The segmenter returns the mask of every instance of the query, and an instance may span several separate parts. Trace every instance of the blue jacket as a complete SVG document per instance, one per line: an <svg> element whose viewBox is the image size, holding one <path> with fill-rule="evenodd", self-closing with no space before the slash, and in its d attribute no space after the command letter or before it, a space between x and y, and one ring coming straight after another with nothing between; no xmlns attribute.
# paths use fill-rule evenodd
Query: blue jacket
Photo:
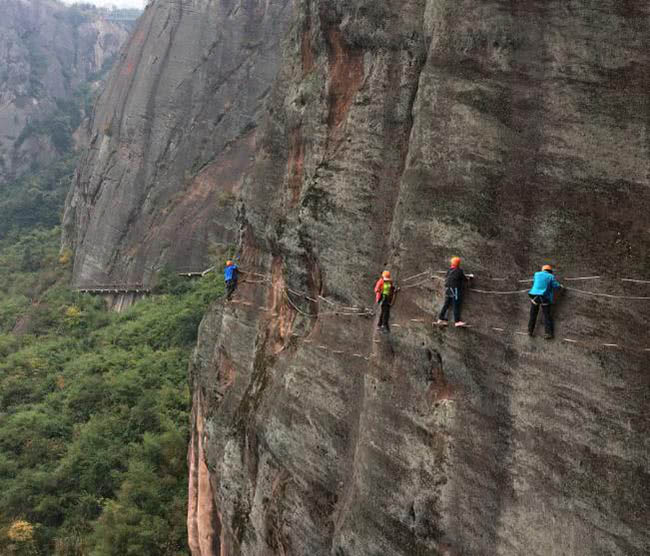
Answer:
<svg viewBox="0 0 650 556"><path fill-rule="evenodd" d="M554 290L561 288L561 284L556 279L552 273L545 271L535 272L532 289L529 292L530 295L541 296L552 304L554 295Z"/></svg>
<svg viewBox="0 0 650 556"><path fill-rule="evenodd" d="M224 277L225 281L228 281L235 280L237 277L238 266L234 264L233 265L226 267L224 271Z"/></svg>

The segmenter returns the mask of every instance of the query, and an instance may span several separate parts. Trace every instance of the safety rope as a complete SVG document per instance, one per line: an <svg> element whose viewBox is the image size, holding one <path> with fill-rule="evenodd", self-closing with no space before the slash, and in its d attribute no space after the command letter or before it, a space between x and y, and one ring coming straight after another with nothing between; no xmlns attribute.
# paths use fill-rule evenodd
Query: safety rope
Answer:
<svg viewBox="0 0 650 556"><path fill-rule="evenodd" d="M482 294L497 295L512 295L524 293L528 293L528 289L508 291L486 290L479 289L475 288L469 288L469 291Z"/></svg>
<svg viewBox="0 0 650 556"><path fill-rule="evenodd" d="M406 278L401 280L403 282L407 282L411 280L432 272L432 269L428 269L420 273Z"/></svg>
<svg viewBox="0 0 650 556"><path fill-rule="evenodd" d="M243 274L247 274L263 278L269 278L272 277L268 274L262 274L250 271L242 270L237 271Z"/></svg>
<svg viewBox="0 0 650 556"><path fill-rule="evenodd" d="M590 292L567 286L566 285L563 289L583 295L613 299L643 301L650 300L650 296L633 296L610 294L599 292ZM527 289L506 291L494 290L488 290L476 288L467 288L472 292L487 295L516 295L529 292ZM400 290L421 287L428 283L432 279L444 279L433 274L424 279L414 284L410 284L397 288ZM563 281L575 281L600 279L602 276L587 276L583 277L564 278ZM309 300L315 303L319 301L302 292L288 288L290 292L296 295L304 297ZM363 314L367 314L367 310L351 307L341 307L341 310L349 311L353 310L360 311L364 311ZM406 279L411 280L423 276L432 270L430 270L412 276ZM646 281L625 278L620 280L625 281L639 283L646 283ZM270 276L246 271L248 274L266 278ZM266 283L271 282L267 279L258 281L247 281L247 283ZM319 295L318 298L330 304L335 305L335 303ZM532 282L531 278L517 281L520 282ZM438 271L440 274L444 271Z"/></svg>
<svg viewBox="0 0 650 556"><path fill-rule="evenodd" d="M397 289L408 289L418 287L420 287L430 282L432 278L444 279L441 277L435 276L431 276L426 278L426 279L414 284L404 285L406 286L401 286Z"/></svg>
<svg viewBox="0 0 650 556"><path fill-rule="evenodd" d="M343 306L321 295L315 298L308 294L285 286L282 291L288 303L299 314L307 318L316 318L328 316L356 316L369 317L375 315L374 311L366 308ZM614 342L590 342L573 338L563 338L562 341L569 344L581 345L598 348L614 349L650 353L650 348L625 346ZM628 296L586 291L564 285L564 289L582 295L614 299L631 300L650 300L650 296ZM327 311L320 311L316 313L309 313L300 308L291 298L290 294L303 298L313 303L325 302L334 309ZM423 286L429 283L431 279L445 279L435 274L442 274L446 271L433 271L430 269L409 277L403 281L408 282L429 274L426 278L413 284L408 284L397 289L406 289ZM472 292L488 295L518 295L527 293L528 289L507 291L495 290L487 290L476 288L467 288ZM317 345L318 349L339 355L345 354L368 361L377 355L372 354L366 355L333 349L323 345ZM468 328L489 330L501 333L507 333L507 329L486 325L473 325ZM258 281L251 281L246 283L271 283L269 275L246 271L249 275L264 278ZM566 278L562 281L569 281L594 280L602 278L601 276L583 276ZM621 281L640 283L650 283L650 281L625 278ZM425 323L427 319L417 318L410 319L412 323ZM240 303L247 306L253 306L253 302L233 301L230 303ZM514 335L528 336L526 332L514 331ZM270 307L259 306L259 310L272 311ZM496 281L506 281L506 278L490 278ZM404 326L394 322L393 327L404 328ZM309 344L313 340L303 339L304 343ZM519 280L522 282L531 280ZM279 314L274 311L273 315Z"/></svg>
<svg viewBox="0 0 650 556"><path fill-rule="evenodd" d="M308 313L299 308L292 300L289 294L290 292L303 297L307 297L307 296L284 287L283 291L287 300L294 309L300 314L309 318L315 318L332 315L341 316L361 316L366 317L374 315L374 312L366 308L348 308L346 309L342 308L338 310L322 311L315 313Z"/></svg>
<svg viewBox="0 0 650 556"><path fill-rule="evenodd" d="M597 342L571 338L562 338L561 341L566 343L591 347L595 349L606 348L641 353L650 353L650 347L639 347L610 342ZM494 331L502 334L506 334L510 333L514 335L524 336L528 336L527 332L509 330L502 327L498 327L487 325L471 325L464 328L472 329Z"/></svg>
<svg viewBox="0 0 650 556"><path fill-rule="evenodd" d="M301 292L285 287L282 291L287 301L296 312L308 318L316 318L333 315L338 316L359 316L368 317L373 316L374 312L368 309L355 307L353 312L344 310L333 310L316 313L309 313L300 308L291 298L290 293L312 300L314 299ZM587 346L593 348L600 348L615 349L634 352L650 353L650 348L626 346L615 342L592 342L570 338L563 338L562 341L570 344ZM367 355L354 352L348 352L338 349L334 349L324 345L316 345L318 349L338 355L346 355L368 361L377 355L371 353ZM471 329L486 330L504 334L510 332L514 335L528 336L526 332L516 331L509 331L504 328L481 324L464 327ZM519 290L510 292L498 291L478 290L474 288L472 291L493 295L520 294L529 290ZM241 304L247 306L254 306L251 302L232 300L231 304ZM415 323L426 323L428 319L420 318L412 318L408 321ZM409 327L395 322L390 326L400 329ZM336 306L334 302L319 295L320 299L331 305ZM266 312L271 311L272 307L259 306L258 309ZM585 292L571 288L566 288L577 292L594 296L593 292ZM311 345L314 341L303 337L303 343ZM273 312L272 316L277 316L278 312ZM375 339L377 344L380 340ZM610 294L599 294L608 296ZM430 315L429 311L424 311Z"/></svg>
<svg viewBox="0 0 650 556"><path fill-rule="evenodd" d="M310 318L314 318L318 317L318 314L311 314L307 313L302 310L295 304L293 302L291 299L287 290L283 290L283 294L284 294L288 302L293 308L295 310L300 314L306 317Z"/></svg>
<svg viewBox="0 0 650 556"><path fill-rule="evenodd" d="M422 280L416 284L409 284L401 287L398 289L409 289L426 283L431 279L436 279L440 280L445 278L436 275L446 274L447 271L441 270L434 270L430 268L422 272L400 280L403 283L408 282L425 275L429 274L426 279ZM572 281L583 281L603 279L602 275L594 275L590 276L566 277L561 280L565 282ZM650 280L637 279L631 278L619 278L620 281L631 283L646 284L650 284ZM270 275L241 270L240 272L264 278L269 279ZM496 281L507 281L509 278L499 277L491 277L486 279ZM522 283L533 282L532 278L518 279L517 282ZM629 299L650 299L645 297L625 297ZM479 293L489 292L487 289ZM295 292L301 296L303 292ZM324 301L329 301L327 300L323 298Z"/></svg>
<svg viewBox="0 0 650 556"><path fill-rule="evenodd" d="M563 281L582 281L599 279L603 278L600 276L587 276L583 277L573 277L563 278Z"/></svg>
<svg viewBox="0 0 650 556"><path fill-rule="evenodd" d="M650 296L630 296L609 294L597 292L589 292L564 285L563 289L575 292L584 295L590 295L596 297L600 297L625 300L650 300ZM472 292L490 295L516 295L529 292L527 289L506 291L492 290L487 290L476 288L467 288ZM602 276L584 276L578 277L563 278L563 281L582 281L600 279ZM400 289L407 289L415 287L420 287L430 280L427 280L401 287ZM646 283L646 281L631 279L621 279L622 281L642 283ZM430 279L443 279L441 276L431 275ZM532 279L522 279L517 282L532 282ZM501 281L507 279L501 278L492 279Z"/></svg>
<svg viewBox="0 0 650 556"><path fill-rule="evenodd" d="M566 286L565 285L564 289L578 293L582 295L586 295L590 296L626 300L650 300L650 296L631 296L617 295L598 292L590 292Z"/></svg>
<svg viewBox="0 0 650 556"><path fill-rule="evenodd" d="M295 295L303 297L308 300L314 303L318 303L318 299L313 298L309 296L303 292L298 291L285 286L286 290L294 294Z"/></svg>
<svg viewBox="0 0 650 556"><path fill-rule="evenodd" d="M615 299L628 300L650 300L650 296L630 296L610 294L599 292L590 292L563 285L564 290L572 291L583 295ZM469 291L477 293L493 295L514 295L528 292L529 290L525 289L521 290L505 291L485 290L474 288L469 288Z"/></svg>

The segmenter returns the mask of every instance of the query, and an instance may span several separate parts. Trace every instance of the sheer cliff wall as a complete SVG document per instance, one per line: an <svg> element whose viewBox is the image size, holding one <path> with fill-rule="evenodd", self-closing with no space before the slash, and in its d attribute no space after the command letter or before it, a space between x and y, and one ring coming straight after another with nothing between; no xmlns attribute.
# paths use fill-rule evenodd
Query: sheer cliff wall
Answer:
<svg viewBox="0 0 650 556"><path fill-rule="evenodd" d="M478 274L476 289L514 291L544 262L556 263L561 278L600 275L600 280L566 283L577 289L623 296L650 297L650 285L620 281L650 275L648 118L650 114L650 13L639 2L589 1L564 2L298 0L279 72L258 137L255 164L239 196L241 266L251 272L231 303L211 306L201 327L199 344L191 368L194 431L190 452L190 542L194 556L223 555L646 554L650 548L648 430L648 301L598 297L568 290L556 307L557 329L555 342L524 336L529 303L525 295L467 294L464 316L475 328L432 331L433 310L442 303L440 282L427 277L453 254L463 255L465 268ZM391 268L403 286L393 307L393 328L389 337L376 334L372 319L344 314L372 304L372 285L383 267ZM424 280L403 280L423 271Z"/></svg>
<svg viewBox="0 0 650 556"><path fill-rule="evenodd" d="M291 12L288 0L251 1L239 0L185 0L181 2L151 2L141 18L95 109L89 131L91 144L81 164L67 202L64 220L64 244L75 249L74 278L76 285L149 282L152 276L165 262L183 270L203 270L209 262L209 249L220 250L237 241L235 200L257 143L256 126L271 84L276 75L281 41Z"/></svg>
<svg viewBox="0 0 650 556"><path fill-rule="evenodd" d="M584 291L633 298L650 297L650 285L620 279L650 277L649 224L650 12L639 3L608 0L525 2L450 0L186 0L153 3L145 12L96 109L90 131L92 143L70 193L65 218L65 242L75 248L75 283L146 282L162 263L198 268L208 261L212 244L237 245L245 277L232 303L208 307L190 370L193 400L188 523L193 556L285 555L646 554L650 548L649 532L648 300L587 295L571 289L558 303L556 341L523 336L529 304L520 282L545 262L556 263L561 278L600 275L601 279L567 284ZM476 289L516 293L505 295L468 292L464 315L475 327L465 330L433 330L430 323L442 299L441 283L430 276L454 253L463 256L465 268L478 274ZM378 335L363 309L372 305L374 280L388 266L403 287L394 305L392 334Z"/></svg>

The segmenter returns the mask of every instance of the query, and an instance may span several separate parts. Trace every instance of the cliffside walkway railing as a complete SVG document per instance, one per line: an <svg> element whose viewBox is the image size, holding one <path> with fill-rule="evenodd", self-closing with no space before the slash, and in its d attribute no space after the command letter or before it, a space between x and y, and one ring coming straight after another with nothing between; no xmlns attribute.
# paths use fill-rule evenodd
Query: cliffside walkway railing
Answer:
<svg viewBox="0 0 650 556"><path fill-rule="evenodd" d="M80 293L101 294L150 294L152 289L142 284L99 284L97 285L90 285L78 286L74 289Z"/></svg>
<svg viewBox="0 0 650 556"><path fill-rule="evenodd" d="M136 16L107 16L104 18L106 21L115 22L133 22L137 21L140 16Z"/></svg>
<svg viewBox="0 0 650 556"><path fill-rule="evenodd" d="M124 284L101 284L85 285L74 287L75 291L82 293L99 294L151 294L152 288L141 283L134 283L132 284L126 283ZM209 268L201 271L183 269L175 271L178 276L191 277L202 277L211 272L216 268L213 266Z"/></svg>
<svg viewBox="0 0 650 556"><path fill-rule="evenodd" d="M215 266L213 266L201 271L188 269L180 269L176 271L178 276L189 277L202 277L211 272L215 270Z"/></svg>
<svg viewBox="0 0 650 556"><path fill-rule="evenodd" d="M375 311L365 307L345 307L320 295L316 298L311 294L295 290L284 285L282 292L286 300L296 312L306 317L318 319L323 316L353 316L369 318L375 315ZM619 350L639 353L650 354L650 346L640 345L621 344L615 341L594 340L582 338L566 337L560 339L563 343L580 346L595 350ZM401 289L419 288L431 290L431 280L444 280L443 275L447 271L428 269L420 273L403 279ZM610 294L603 292L591 292L564 285L564 289L579 295L618 300L650 301L650 296L637 296ZM492 334L496 332L501 335L522 336L528 337L528 333L514 328L497 327L487 323L478 323L466 327L472 330ZM330 310L307 313L291 296L304 299L314 304L325 302L330 306ZM521 295L528 292L528 288L508 291L498 290L485 290L474 288L467 288L472 292L490 295ZM257 309L278 316L277 309L260 305L241 299L234 299L228 303ZM315 345L319 349L337 354L348 354L356 358L361 358L368 361L377 355L371 353L367 354L347 352L324 345ZM563 282L573 282L601 280L602 276L563 277ZM271 283L271 275L247 271L242 272L259 278L259 280L247 283ZM408 322L425 323L430 319L436 320L436 313L422 310L428 318L410 318ZM622 282L650 285L650 279L618 278ZM408 329L410 325L394 323L390 326L401 329ZM514 279L519 283L533 282L531 279ZM505 281L509 279L489 277L486 280ZM310 339L303 336L303 342L307 344L315 343ZM379 339L374 339L374 343L380 343Z"/></svg>

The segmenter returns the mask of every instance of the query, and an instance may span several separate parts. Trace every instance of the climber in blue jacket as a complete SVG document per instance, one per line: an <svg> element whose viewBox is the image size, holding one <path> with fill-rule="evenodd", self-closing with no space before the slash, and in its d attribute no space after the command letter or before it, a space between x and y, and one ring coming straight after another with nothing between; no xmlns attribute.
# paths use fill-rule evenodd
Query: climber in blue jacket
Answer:
<svg viewBox="0 0 650 556"><path fill-rule="evenodd" d="M555 290L562 287L553 274L553 270L552 266L547 264L542 267L542 271L535 273L531 290L528 292L531 302L530 317L528 327L528 332L529 336L533 336L539 310L540 306L542 307L545 327L544 339L552 339L554 332L554 325L551 313L551 307L553 303Z"/></svg>
<svg viewBox="0 0 650 556"><path fill-rule="evenodd" d="M237 287L238 271L238 266L234 264L232 260L227 260L224 272L224 277L226 289L226 299L229 300Z"/></svg>

